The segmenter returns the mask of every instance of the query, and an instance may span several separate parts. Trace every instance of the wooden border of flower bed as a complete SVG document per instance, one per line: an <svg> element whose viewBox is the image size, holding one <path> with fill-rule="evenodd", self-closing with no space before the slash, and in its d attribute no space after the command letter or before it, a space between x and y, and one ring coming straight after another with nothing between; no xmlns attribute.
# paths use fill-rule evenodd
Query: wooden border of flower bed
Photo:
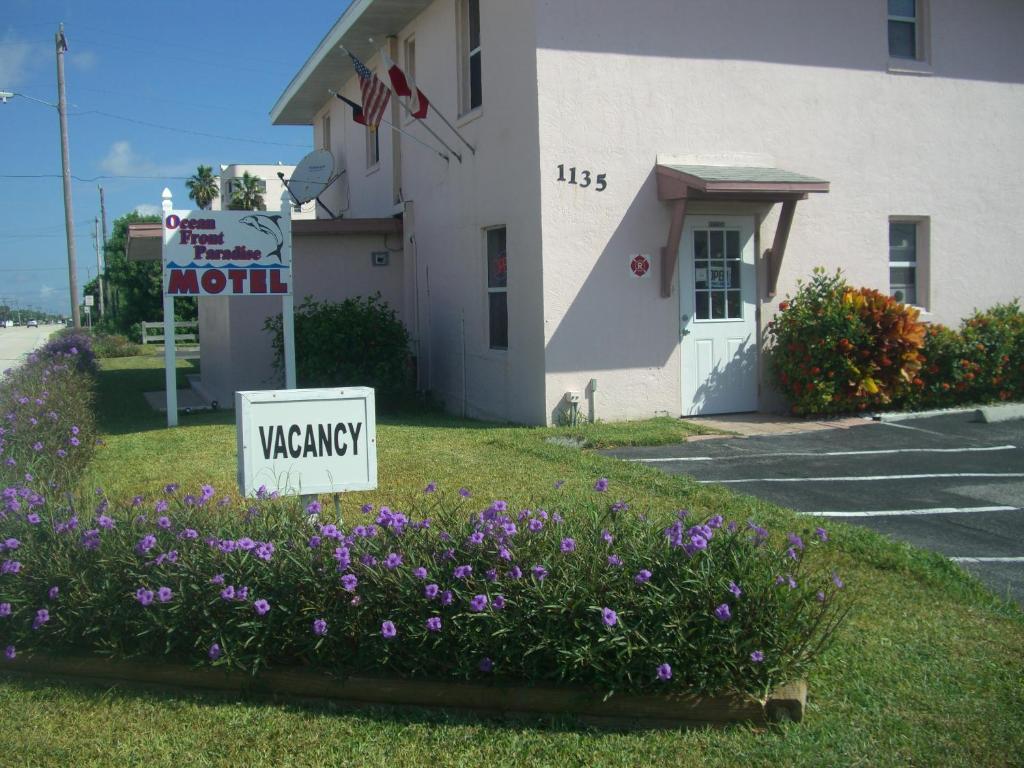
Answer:
<svg viewBox="0 0 1024 768"><path fill-rule="evenodd" d="M338 679L306 669L268 669L254 677L243 673L164 662L114 661L93 657L57 657L37 656L0 664L0 672L75 679L107 684L121 684L183 688L299 699L322 699L350 707L382 706L460 710L513 719L534 716L566 716L588 725L614 729L672 728L739 723L763 725L773 722L802 720L808 690L804 681L783 685L775 689L764 703L737 695L710 697L688 694L616 695L604 701L600 693L566 687L531 687L497 683L493 684L358 677Z"/></svg>

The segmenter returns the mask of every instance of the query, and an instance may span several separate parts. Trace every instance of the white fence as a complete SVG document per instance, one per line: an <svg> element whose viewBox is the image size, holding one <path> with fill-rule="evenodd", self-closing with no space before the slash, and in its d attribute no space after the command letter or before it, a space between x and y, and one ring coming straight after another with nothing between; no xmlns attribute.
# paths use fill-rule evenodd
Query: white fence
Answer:
<svg viewBox="0 0 1024 768"><path fill-rule="evenodd" d="M198 321L193 321L174 322L175 334L174 340L176 344L198 344ZM152 343L163 344L165 340L164 331L164 326L162 322L142 322L142 345ZM187 332L189 328L193 332Z"/></svg>

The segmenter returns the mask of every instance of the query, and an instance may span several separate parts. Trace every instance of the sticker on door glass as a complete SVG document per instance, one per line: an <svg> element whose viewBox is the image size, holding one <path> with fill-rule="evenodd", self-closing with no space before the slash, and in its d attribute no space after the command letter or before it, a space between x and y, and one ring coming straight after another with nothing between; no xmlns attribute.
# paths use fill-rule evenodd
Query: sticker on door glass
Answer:
<svg viewBox="0 0 1024 768"><path fill-rule="evenodd" d="M710 268L709 273L709 287L712 289L726 289L730 287L728 271L724 268Z"/></svg>

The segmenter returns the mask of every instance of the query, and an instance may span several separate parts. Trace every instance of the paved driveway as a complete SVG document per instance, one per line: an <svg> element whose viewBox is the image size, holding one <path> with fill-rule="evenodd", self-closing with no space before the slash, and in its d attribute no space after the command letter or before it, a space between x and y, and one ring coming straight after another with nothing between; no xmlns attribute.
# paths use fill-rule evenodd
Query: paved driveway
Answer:
<svg viewBox="0 0 1024 768"><path fill-rule="evenodd" d="M973 414L967 413L802 434L704 440L675 446L621 449L603 452L627 460L642 461L671 474L688 474L703 483L723 483L738 492L750 494L796 510L857 524L945 555L972 572L996 592L1024 603L1024 420L987 424L973 421Z"/></svg>

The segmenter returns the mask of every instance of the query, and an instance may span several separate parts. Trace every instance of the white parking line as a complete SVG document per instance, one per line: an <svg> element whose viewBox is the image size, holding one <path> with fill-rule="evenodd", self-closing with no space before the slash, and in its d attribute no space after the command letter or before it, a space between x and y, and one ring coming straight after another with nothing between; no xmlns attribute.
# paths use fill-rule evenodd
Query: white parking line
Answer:
<svg viewBox="0 0 1024 768"><path fill-rule="evenodd" d="M959 563L1024 563L1024 556L1016 557L954 557L950 558L951 561Z"/></svg>
<svg viewBox="0 0 1024 768"><path fill-rule="evenodd" d="M718 457L706 456L684 457L648 458L633 458L627 460L636 462L649 463L743 459L771 457L827 457L846 456L883 455L903 453L947 453L984 452L1016 450L1016 445L1003 445L1002 446L959 448L915 448L848 451L818 452L789 452L742 454Z"/></svg>
<svg viewBox="0 0 1024 768"><path fill-rule="evenodd" d="M968 478L1024 478L1024 473L943 473L939 474L876 475L870 476L844 476L797 478L754 478L711 480L698 480L698 484L730 484L753 483L830 482L850 482L896 480L917 479Z"/></svg>
<svg viewBox="0 0 1024 768"><path fill-rule="evenodd" d="M968 507L958 508L948 507L915 509L893 510L849 511L830 511L800 512L801 515L833 518L848 518L871 517L927 515L940 514L997 512L1010 511L1016 511L1020 508L1009 506L984 506L980 507Z"/></svg>

